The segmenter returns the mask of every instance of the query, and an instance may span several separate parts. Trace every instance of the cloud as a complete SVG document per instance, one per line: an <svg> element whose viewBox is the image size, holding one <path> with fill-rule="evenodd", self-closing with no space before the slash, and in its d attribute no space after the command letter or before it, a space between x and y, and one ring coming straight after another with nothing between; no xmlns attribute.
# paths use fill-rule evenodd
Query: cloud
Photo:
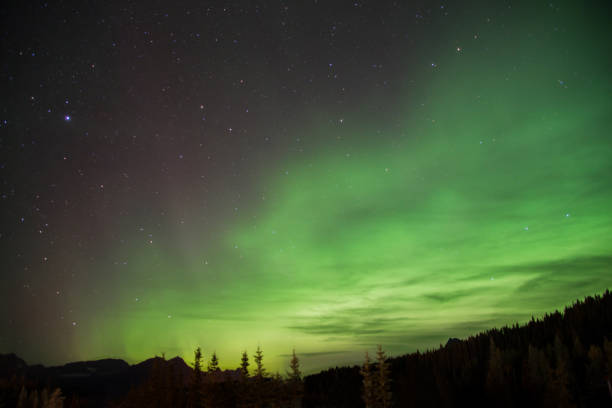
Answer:
<svg viewBox="0 0 612 408"><path fill-rule="evenodd" d="M300 352L296 353L297 356L301 358L319 357L321 356L336 355L350 353L352 353L352 351L342 350L338 350L340 351L333 351L311 352ZM292 357L292 354L279 354L278 357Z"/></svg>
<svg viewBox="0 0 612 408"><path fill-rule="evenodd" d="M566 300L568 293L589 289L604 289L612 283L609 272L612 271L612 256L593 255L555 260L547 262L530 263L501 268L502 273L528 273L534 276L526 281L516 289L515 294L522 297L535 293L539 295L546 293L553 296L556 294Z"/></svg>
<svg viewBox="0 0 612 408"><path fill-rule="evenodd" d="M434 292L428 293L423 295L424 298L440 303L445 303L454 301L474 295L482 293L491 290L490 288L482 287L473 287L471 288L458 290L444 291Z"/></svg>
<svg viewBox="0 0 612 408"><path fill-rule="evenodd" d="M612 269L612 256L606 255L597 255L593 255L568 258L548 261L528 263L515 265L506 266L495 268L501 272L530 272L553 273L579 273L600 272Z"/></svg>
<svg viewBox="0 0 612 408"><path fill-rule="evenodd" d="M356 308L344 310L335 315L327 315L308 319L302 324L290 326L287 328L309 334L319 335L350 336L378 335L387 332L391 331L398 327L406 328L408 323L417 319L406 317L380 317L395 311L393 308L377 308L377 314L370 313L371 318L364 318L364 314L369 310L366 308Z"/></svg>

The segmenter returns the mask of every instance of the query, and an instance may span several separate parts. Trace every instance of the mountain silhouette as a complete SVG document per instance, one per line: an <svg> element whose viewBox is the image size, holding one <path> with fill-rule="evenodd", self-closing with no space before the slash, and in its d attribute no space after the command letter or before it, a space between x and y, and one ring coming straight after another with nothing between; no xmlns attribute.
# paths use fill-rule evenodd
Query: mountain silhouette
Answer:
<svg viewBox="0 0 612 408"><path fill-rule="evenodd" d="M147 379L156 363L173 369L186 385L192 373L192 369L178 356L168 360L156 357L131 365L120 359L106 359L68 363L60 366L27 365L25 361L14 354L0 354L0 378L7 378L15 377L25 379L28 384L36 384L42 387L54 388L60 387L64 395L78 394L80 398L98 403L102 406L108 401L114 400L127 394L131 388L137 387Z"/></svg>

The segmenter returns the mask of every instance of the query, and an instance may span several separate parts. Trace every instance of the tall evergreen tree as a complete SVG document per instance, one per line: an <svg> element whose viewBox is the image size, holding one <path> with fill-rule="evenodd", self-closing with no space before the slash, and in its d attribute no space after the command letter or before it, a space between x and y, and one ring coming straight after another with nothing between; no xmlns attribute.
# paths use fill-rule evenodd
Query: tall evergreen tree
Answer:
<svg viewBox="0 0 612 408"><path fill-rule="evenodd" d="M290 363L290 371L287 372L288 380L289 391L291 398L291 402L293 406L298 406L303 394L303 386L302 377L299 360L295 353L295 349L293 349L292 356Z"/></svg>
<svg viewBox="0 0 612 408"><path fill-rule="evenodd" d="M30 393L29 398L29 403L31 407L37 408L39 404L39 395L37 390L35 389Z"/></svg>
<svg viewBox="0 0 612 408"><path fill-rule="evenodd" d="M220 371L219 362L215 352L214 351L211 357L211 360L209 361L207 369L208 373L215 373Z"/></svg>
<svg viewBox="0 0 612 408"><path fill-rule="evenodd" d="M249 376L248 366L250 365L247 352L246 350L242 352L240 368L239 368L241 376L244 378L248 378Z"/></svg>
<svg viewBox="0 0 612 408"><path fill-rule="evenodd" d="M259 345L255 353L254 358L256 364L255 377L259 378L260 379L266 376L266 371L264 367L263 366L263 351L262 351L260 346Z"/></svg>
<svg viewBox="0 0 612 408"><path fill-rule="evenodd" d="M374 408L376 404L374 388L375 387L371 364L369 355L366 350L364 363L360 371L363 379L363 395L362 395L365 406L365 408Z"/></svg>
<svg viewBox="0 0 612 408"><path fill-rule="evenodd" d="M23 386L22 386L18 399L17 408L26 408L28 405L28 394L27 389Z"/></svg>
<svg viewBox="0 0 612 408"><path fill-rule="evenodd" d="M254 402L256 396L254 394L253 385L249 380L249 372L248 368L250 364L247 352L246 350L242 352L240 367L239 366L239 372L241 381L237 384L237 393L236 408L251 408L255 405Z"/></svg>
<svg viewBox="0 0 612 408"><path fill-rule="evenodd" d="M378 369L375 387L375 397L378 407L383 408L390 408L392 399L390 384L390 368L386 360L386 357L381 345L378 345L377 352L377 359Z"/></svg>
<svg viewBox="0 0 612 408"><path fill-rule="evenodd" d="M270 383L263 380L268 376L263 365L263 352L259 345L254 355L254 359L256 366L254 376L254 383L251 385L253 405L259 408L265 406L269 398L270 390Z"/></svg>
<svg viewBox="0 0 612 408"><path fill-rule="evenodd" d="M295 353L295 349L293 349L292 356L292 358L290 362L290 370L287 374L290 381L299 382L302 380L299 360Z"/></svg>
<svg viewBox="0 0 612 408"><path fill-rule="evenodd" d="M201 379L202 367L202 355L201 348L199 347L195 350L194 355L194 361L193 365L194 371L194 378L197 380Z"/></svg>
<svg viewBox="0 0 612 408"><path fill-rule="evenodd" d="M202 354L201 349L199 346L194 353L193 374L192 381L190 385L190 390L188 398L188 404L189 408L203 408L203 396L202 389L203 385L202 378Z"/></svg>

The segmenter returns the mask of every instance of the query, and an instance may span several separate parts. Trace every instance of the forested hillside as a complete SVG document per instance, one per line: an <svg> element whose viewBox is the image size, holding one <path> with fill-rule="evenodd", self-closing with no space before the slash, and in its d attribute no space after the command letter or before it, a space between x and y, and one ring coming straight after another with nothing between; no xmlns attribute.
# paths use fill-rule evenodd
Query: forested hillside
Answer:
<svg viewBox="0 0 612 408"><path fill-rule="evenodd" d="M612 375L612 295L608 290L603 294L578 301L561 312L557 311L540 319L532 319L528 324L489 330L461 341L450 341L439 349L422 353L418 352L390 359L392 400L395 407L427 407L480 406L513 407L524 406L551 407L591 407L612 405L608 382ZM364 407L362 396L355 391L363 386L359 367L331 369L305 378L304 407Z"/></svg>

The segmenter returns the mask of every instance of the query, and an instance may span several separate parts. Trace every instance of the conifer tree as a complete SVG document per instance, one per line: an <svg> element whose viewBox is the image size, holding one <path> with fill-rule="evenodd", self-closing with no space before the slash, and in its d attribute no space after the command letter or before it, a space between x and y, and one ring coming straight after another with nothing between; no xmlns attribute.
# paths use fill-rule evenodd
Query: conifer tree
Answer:
<svg viewBox="0 0 612 408"><path fill-rule="evenodd" d="M377 355L378 370L375 391L375 398L377 402L377 406L381 408L389 408L391 405L390 374L390 367L386 361L386 357L381 345L378 344Z"/></svg>
<svg viewBox="0 0 612 408"><path fill-rule="evenodd" d="M252 395L252 400L255 407L264 407L268 399L270 391L270 384L264 380L267 376L266 370L263 366L263 352L259 345L254 355L254 359L256 366L254 376L254 382L251 386Z"/></svg>
<svg viewBox="0 0 612 408"><path fill-rule="evenodd" d="M28 405L28 396L27 389L23 386L22 386L18 399L17 408L26 408Z"/></svg>
<svg viewBox="0 0 612 408"><path fill-rule="evenodd" d="M192 378L192 382L190 386L190 390L188 404L189 408L199 408L203 407L202 382L202 355L200 346L195 350L194 357L194 364L193 362L194 373Z"/></svg>
<svg viewBox="0 0 612 408"><path fill-rule="evenodd" d="M303 390L302 375L300 369L300 365L299 360L295 353L295 349L293 349L292 356L290 363L290 371L287 372L288 380L288 386L292 404L295 405L299 402L303 394Z"/></svg>
<svg viewBox="0 0 612 408"><path fill-rule="evenodd" d="M263 366L263 352L260 347L259 345L256 351L254 358L256 364L255 377L259 378L260 379L266 376L266 371L264 367Z"/></svg>
<svg viewBox="0 0 612 408"><path fill-rule="evenodd" d="M363 378L363 397L365 408L374 408L376 405L374 390L374 377L373 375L368 352L366 350L364 363L360 371Z"/></svg>
<svg viewBox="0 0 612 408"><path fill-rule="evenodd" d="M35 389L30 393L29 398L29 405L32 407L38 407L39 403L39 395L37 390Z"/></svg>
<svg viewBox="0 0 612 408"><path fill-rule="evenodd" d="M195 350L194 357L194 362L193 366L194 370L194 377L197 381L201 379L202 367L202 357L201 348L199 347Z"/></svg>
<svg viewBox="0 0 612 408"><path fill-rule="evenodd" d="M295 353L295 349L293 349L292 356L292 358L290 362L290 370L287 374L290 381L296 382L300 382L302 380L299 360Z"/></svg>
<svg viewBox="0 0 612 408"><path fill-rule="evenodd" d="M246 350L242 352L240 368L239 368L241 376L244 378L248 378L249 376L248 366L250 365L247 352Z"/></svg>
<svg viewBox="0 0 612 408"><path fill-rule="evenodd" d="M218 357L217 359L216 352L213 352L211 359L208 365L207 370L209 373L213 373L218 372L220 371Z"/></svg>
<svg viewBox="0 0 612 408"><path fill-rule="evenodd" d="M247 352L246 350L242 352L241 361L239 369L240 377L242 381L238 385L238 389L237 408L251 408L253 405L252 385L248 380L249 376L249 372L248 368L250 364Z"/></svg>

